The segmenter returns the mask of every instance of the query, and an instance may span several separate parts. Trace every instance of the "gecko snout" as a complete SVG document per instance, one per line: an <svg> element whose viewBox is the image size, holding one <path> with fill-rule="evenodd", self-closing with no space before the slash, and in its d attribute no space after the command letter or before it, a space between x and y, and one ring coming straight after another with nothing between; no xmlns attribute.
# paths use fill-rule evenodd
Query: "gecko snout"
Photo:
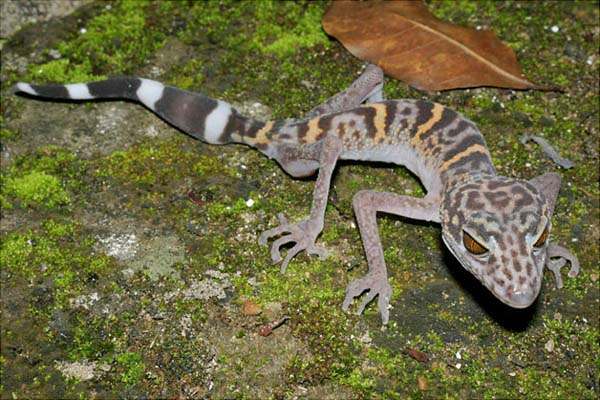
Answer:
<svg viewBox="0 0 600 400"><path fill-rule="evenodd" d="M511 307L518 308L527 308L534 302L538 295L538 291L532 287L528 285L521 285L517 288L513 285L509 285L505 292L505 297L506 301Z"/></svg>

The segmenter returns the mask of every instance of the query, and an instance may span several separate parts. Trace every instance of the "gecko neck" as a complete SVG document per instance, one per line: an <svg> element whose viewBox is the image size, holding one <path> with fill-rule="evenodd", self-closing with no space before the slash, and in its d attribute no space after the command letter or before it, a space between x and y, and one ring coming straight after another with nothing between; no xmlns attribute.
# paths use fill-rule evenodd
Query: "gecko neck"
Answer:
<svg viewBox="0 0 600 400"><path fill-rule="evenodd" d="M487 168L473 171L454 171L454 173L448 173L443 176L445 191L446 192L450 191L453 188L462 185L466 183L475 181L488 180L493 178L497 176L495 169L490 165L491 168Z"/></svg>

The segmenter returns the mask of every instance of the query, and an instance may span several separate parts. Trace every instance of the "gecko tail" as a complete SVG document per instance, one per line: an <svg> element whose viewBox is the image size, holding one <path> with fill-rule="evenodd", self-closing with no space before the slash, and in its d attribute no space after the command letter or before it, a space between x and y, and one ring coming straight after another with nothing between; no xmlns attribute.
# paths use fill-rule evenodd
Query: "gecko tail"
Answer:
<svg viewBox="0 0 600 400"><path fill-rule="evenodd" d="M141 103L166 121L188 134L196 138L211 144L223 144L235 142L242 142L240 138L253 134L261 129L265 123L243 116L228 103L199 94L172 87L150 79L125 77L110 79L98 82L40 86L21 82L16 84L16 90L33 96L53 99L70 100L125 99Z"/></svg>

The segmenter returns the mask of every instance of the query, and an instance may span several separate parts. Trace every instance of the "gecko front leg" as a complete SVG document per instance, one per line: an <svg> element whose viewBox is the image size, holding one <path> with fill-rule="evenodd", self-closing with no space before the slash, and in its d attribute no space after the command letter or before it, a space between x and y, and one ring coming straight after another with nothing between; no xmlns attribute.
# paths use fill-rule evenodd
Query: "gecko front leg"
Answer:
<svg viewBox="0 0 600 400"><path fill-rule="evenodd" d="M389 312L388 308L392 290L389 284L380 238L378 232L376 217L377 212L383 212L419 220L439 222L439 199L435 196L427 196L423 198L415 198L387 192L379 192L363 190L357 193L352 200L368 264L368 273L362 278L354 281L349 284L346 291L346 295L342 309L347 310L355 297L367 292L358 309L358 314L362 313L367 304L378 295L378 305L383 325L387 324L389 320Z"/></svg>
<svg viewBox="0 0 600 400"><path fill-rule="evenodd" d="M319 167L318 175L314 190L310 218L296 223L289 223L283 215L279 215L279 226L263 233L259 239L259 244L266 245L269 239L275 236L285 234L273 242L271 249L271 260L276 263L281 261L280 248L290 243L296 243L287 253L281 265L281 273L285 273L290 260L302 251L306 250L310 254L317 255L321 258L326 258L328 254L326 249L315 246L316 239L323 229L324 223L324 216L332 174L338 158L342 151L342 142L337 137L327 137L318 142L310 145L301 146L281 145L279 152L283 155L277 159L285 170L294 171L295 165L306 165L310 164L308 160L317 160Z"/></svg>
<svg viewBox="0 0 600 400"><path fill-rule="evenodd" d="M552 271L555 277L556 285L559 289L563 287L563 283L560 269L565 265L568 260L571 264L571 268L568 274L568 276L572 278L578 275L580 267L578 259L565 248L550 242L546 251L547 256L546 261L546 267Z"/></svg>

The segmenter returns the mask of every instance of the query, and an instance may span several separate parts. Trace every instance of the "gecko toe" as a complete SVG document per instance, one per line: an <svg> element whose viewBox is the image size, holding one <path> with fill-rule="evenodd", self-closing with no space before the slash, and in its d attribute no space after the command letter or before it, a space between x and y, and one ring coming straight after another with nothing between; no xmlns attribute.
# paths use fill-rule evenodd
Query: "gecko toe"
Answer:
<svg viewBox="0 0 600 400"><path fill-rule="evenodd" d="M568 273L569 278L573 278L578 275L580 267L578 259L565 248L561 246L551 243L547 249L547 257L546 264L547 268L553 272L556 281L556 285L559 289L563 287L563 283L560 270L567 262L571 262L571 268Z"/></svg>
<svg viewBox="0 0 600 400"><path fill-rule="evenodd" d="M571 268L567 275L571 278L572 278L576 277L579 273L580 267L578 259L576 257L572 257L570 260L571 264Z"/></svg>
<svg viewBox="0 0 600 400"><path fill-rule="evenodd" d="M362 278L349 283L346 290L346 295L342 307L343 310L347 311L354 298L358 297L367 291L358 308L357 313L358 315L362 314L367 305L376 297L379 296L378 302L378 306L381 316L383 325L386 325L389 320L389 303L391 296L392 290L385 275L371 274L369 273Z"/></svg>
<svg viewBox="0 0 600 400"><path fill-rule="evenodd" d="M359 315L361 315L368 304L374 299L377 294L378 293L372 290L371 290L367 293L366 293L364 298L358 308L357 313Z"/></svg>
<svg viewBox="0 0 600 400"><path fill-rule="evenodd" d="M281 274L285 273L287 266L291 260L293 258L304 249L303 248L298 242L293 248L289 250L282 264L281 269Z"/></svg>
<svg viewBox="0 0 600 400"><path fill-rule="evenodd" d="M310 255L314 255L318 256L319 259L323 260L327 259L329 255L329 251L326 248L314 246L312 246L307 249L307 251Z"/></svg>

